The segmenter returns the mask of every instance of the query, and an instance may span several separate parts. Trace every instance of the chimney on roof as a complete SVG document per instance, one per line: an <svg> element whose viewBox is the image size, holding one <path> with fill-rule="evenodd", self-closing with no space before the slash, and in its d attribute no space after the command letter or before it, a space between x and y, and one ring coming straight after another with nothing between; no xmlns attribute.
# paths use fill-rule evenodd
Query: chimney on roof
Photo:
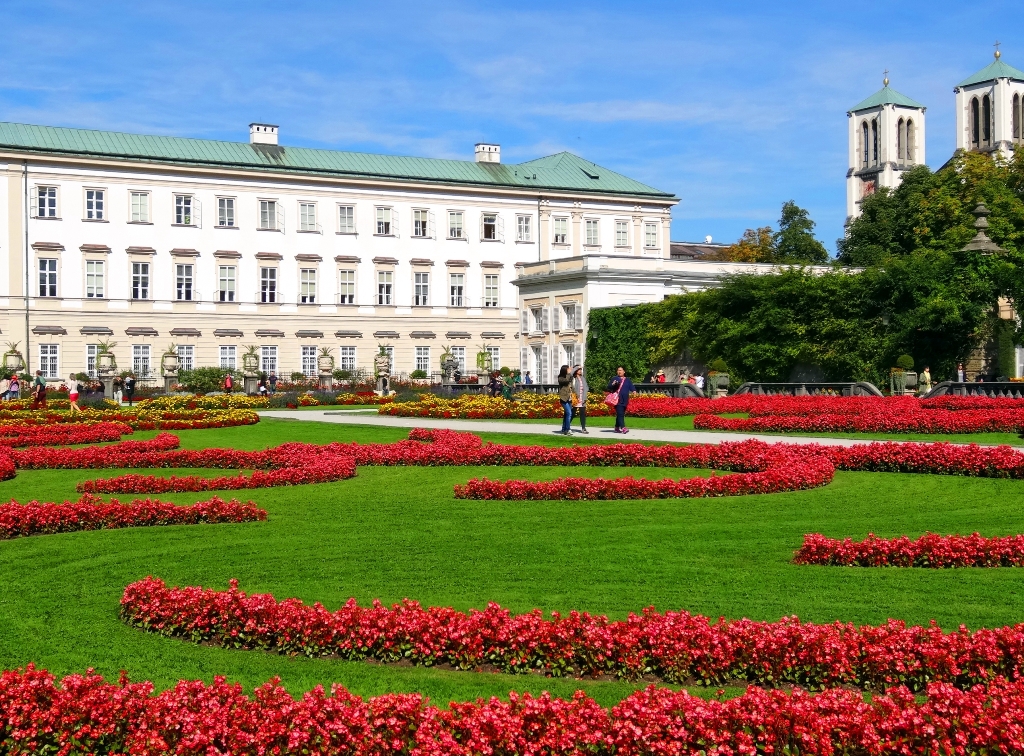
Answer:
<svg viewBox="0 0 1024 756"><path fill-rule="evenodd" d="M249 124L250 132L250 144L261 144L278 145L278 137L279 127L275 125L256 123Z"/></svg>
<svg viewBox="0 0 1024 756"><path fill-rule="evenodd" d="M477 143L475 146L475 162L482 163L500 163L500 145L483 143Z"/></svg>

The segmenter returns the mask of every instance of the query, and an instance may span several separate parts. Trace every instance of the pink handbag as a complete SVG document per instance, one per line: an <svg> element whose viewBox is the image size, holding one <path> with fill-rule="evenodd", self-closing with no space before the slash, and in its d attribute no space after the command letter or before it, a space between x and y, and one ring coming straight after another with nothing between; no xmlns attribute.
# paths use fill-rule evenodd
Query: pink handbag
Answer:
<svg viewBox="0 0 1024 756"><path fill-rule="evenodd" d="M606 394L604 401L604 403L609 406L617 406L619 399L619 395L617 391Z"/></svg>

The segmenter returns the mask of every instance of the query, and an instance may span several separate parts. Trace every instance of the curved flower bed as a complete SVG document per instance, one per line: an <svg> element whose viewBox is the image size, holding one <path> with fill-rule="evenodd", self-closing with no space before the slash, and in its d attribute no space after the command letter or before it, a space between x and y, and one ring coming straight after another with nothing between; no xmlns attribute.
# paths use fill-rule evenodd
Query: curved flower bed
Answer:
<svg viewBox="0 0 1024 756"><path fill-rule="evenodd" d="M879 410L857 414L849 413L802 415L767 415L745 418L726 418L708 414L696 415L693 428L707 430L759 431L766 432L874 432L897 433L935 433L958 434L985 432L1019 432L1024 424L1024 410L958 410L954 411L937 409L906 413L880 408Z"/></svg>
<svg viewBox="0 0 1024 756"><path fill-rule="evenodd" d="M5 402L0 408L0 425L12 424L39 425L75 424L95 422L120 422L136 430L177 430L215 428L254 424L259 422L259 415L251 409L147 409L143 407L97 410L85 407L81 412L73 413L69 410L52 409L42 410L10 410Z"/></svg>
<svg viewBox="0 0 1024 756"><path fill-rule="evenodd" d="M132 527L208 523L235 523L266 520L267 513L250 502L244 504L236 499L225 501L217 497L186 506L149 499L138 499L124 503L114 499L106 503L98 497L86 494L78 502L50 503L30 502L23 504L13 501L0 505L0 541L25 536Z"/></svg>
<svg viewBox="0 0 1024 756"><path fill-rule="evenodd" d="M850 539L832 539L819 534L805 534L803 546L796 552L793 560L795 564L876 567L880 566L941 568L964 567L1024 567L1024 535L997 537L983 537L977 533L967 536L956 535L944 536L928 533L914 541L905 536L891 539L879 538L870 533L864 541L855 542Z"/></svg>
<svg viewBox="0 0 1024 756"><path fill-rule="evenodd" d="M122 435L132 434L132 428L123 423L103 421L77 424L73 426L29 425L0 425L0 446L13 447L38 446L60 446L115 441L119 441Z"/></svg>
<svg viewBox="0 0 1024 756"><path fill-rule="evenodd" d="M802 754L809 756L857 755L1018 754L1024 746L1020 722L1024 717L1024 684L1002 681L964 692L943 684L931 684L923 701L901 688L867 702L855 691L835 690L813 695L797 690L790 694L753 688L731 700L705 700L680 691L650 687L634 693L608 711L580 691L570 700L510 692L508 702L495 698L437 708L419 694L389 694L365 700L334 684L328 693L319 686L295 701L275 678L247 696L239 685L216 676L211 684L187 680L157 694L150 682L112 684L90 672L61 679L32 667L0 674L0 751L12 753L107 753L257 756L276 754L462 756L517 754L575 756L649 756L653 754Z"/></svg>
<svg viewBox="0 0 1024 756"><path fill-rule="evenodd" d="M555 676L595 676L605 674L633 680L650 673L669 683L720 684L738 679L765 686L792 684L813 689L846 685L880 689L900 685L922 691L929 682L942 681L964 689L1003 676L1016 680L1024 671L1024 625L971 632L963 628L947 634L936 626L910 626L896 619L879 626L801 623L795 616L772 622L714 620L683 611L659 613L651 607L620 622L577 612L545 619L539 610L516 616L493 602L484 610L465 613L446 607L425 608L409 600L388 608L375 601L371 607L359 607L353 598L335 612L291 598L278 602L269 594L246 595L233 580L227 592L194 587L172 588L151 577L126 586L121 603L121 618L128 624L164 635L237 648L271 650L282 653L433 665L446 663L458 669L477 669L486 666L511 674L538 670Z"/></svg>

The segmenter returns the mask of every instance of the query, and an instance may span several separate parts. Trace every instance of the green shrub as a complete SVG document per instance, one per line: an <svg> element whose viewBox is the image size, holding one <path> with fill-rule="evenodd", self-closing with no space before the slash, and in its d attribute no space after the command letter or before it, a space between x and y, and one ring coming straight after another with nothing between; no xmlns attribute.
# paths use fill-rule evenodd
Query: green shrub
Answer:
<svg viewBox="0 0 1024 756"><path fill-rule="evenodd" d="M222 390L224 378L229 370L218 367L200 367L190 370L183 370L179 372L178 383L188 391L197 394L204 394Z"/></svg>
<svg viewBox="0 0 1024 756"><path fill-rule="evenodd" d="M712 360L708 367L710 371L718 373L727 373L729 369L725 361L721 358L717 358Z"/></svg>
<svg viewBox="0 0 1024 756"><path fill-rule="evenodd" d="M295 383L300 383L308 380L304 373L298 371L290 373L290 380Z"/></svg>
<svg viewBox="0 0 1024 756"><path fill-rule="evenodd" d="M914 365L914 361L913 357L907 354L901 354L896 361L896 366L905 371L913 370Z"/></svg>
<svg viewBox="0 0 1024 756"><path fill-rule="evenodd" d="M340 381L349 380L352 376L352 372L347 370L341 369L335 369L332 373L333 378Z"/></svg>
<svg viewBox="0 0 1024 756"><path fill-rule="evenodd" d="M428 377L426 371L421 369L417 369L410 373L410 379L425 379Z"/></svg>

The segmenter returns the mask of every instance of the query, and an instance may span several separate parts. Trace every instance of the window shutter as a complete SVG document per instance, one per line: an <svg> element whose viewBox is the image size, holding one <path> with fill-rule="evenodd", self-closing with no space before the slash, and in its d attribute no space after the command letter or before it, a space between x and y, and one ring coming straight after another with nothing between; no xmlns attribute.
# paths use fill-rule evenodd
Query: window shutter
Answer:
<svg viewBox="0 0 1024 756"><path fill-rule="evenodd" d="M435 215L433 211L428 211L428 222L427 237L432 239L436 238L435 233Z"/></svg>
<svg viewBox="0 0 1024 756"><path fill-rule="evenodd" d="M202 228L202 204L198 197L192 196L192 217L193 225L199 228Z"/></svg>
<svg viewBox="0 0 1024 756"><path fill-rule="evenodd" d="M400 237L399 230L399 220L398 211L392 207L391 214L391 234L396 237Z"/></svg>
<svg viewBox="0 0 1024 756"><path fill-rule="evenodd" d="M582 305L578 302L575 306L575 322L577 331L583 331L584 329L583 316Z"/></svg>
<svg viewBox="0 0 1024 756"><path fill-rule="evenodd" d="M541 363L538 371L537 382L542 383L547 383L548 355L548 348L542 345L539 349L541 358Z"/></svg>
<svg viewBox="0 0 1024 756"><path fill-rule="evenodd" d="M521 374L525 374L528 369L528 347L521 347L521 359L520 370Z"/></svg>
<svg viewBox="0 0 1024 756"><path fill-rule="evenodd" d="M496 237L498 241L504 243L505 239L504 230L504 222L502 216L498 215L496 218Z"/></svg>
<svg viewBox="0 0 1024 756"><path fill-rule="evenodd" d="M530 330L529 323L530 313L526 308L521 311L521 329L520 327L521 334L526 335Z"/></svg>
<svg viewBox="0 0 1024 756"><path fill-rule="evenodd" d="M484 215L485 214L481 213L479 219L479 239L482 240L484 239Z"/></svg>
<svg viewBox="0 0 1024 756"><path fill-rule="evenodd" d="M552 309L552 332L560 332L560 319L561 309L562 309L560 305L555 305Z"/></svg>
<svg viewBox="0 0 1024 756"><path fill-rule="evenodd" d="M542 310L542 317L541 330L546 333L550 331L550 308L544 307Z"/></svg>
<svg viewBox="0 0 1024 756"><path fill-rule="evenodd" d="M276 207L276 215L277 229L282 232L286 231L285 230L285 219L284 210L281 204L277 202Z"/></svg>

